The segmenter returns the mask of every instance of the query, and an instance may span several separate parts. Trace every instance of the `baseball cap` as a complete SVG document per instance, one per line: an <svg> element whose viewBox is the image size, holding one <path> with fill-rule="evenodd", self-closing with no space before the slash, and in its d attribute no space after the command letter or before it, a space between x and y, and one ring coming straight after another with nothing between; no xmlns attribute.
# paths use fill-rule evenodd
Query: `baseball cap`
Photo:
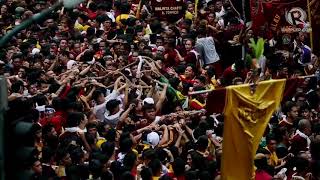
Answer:
<svg viewBox="0 0 320 180"><path fill-rule="evenodd" d="M154 105L155 103L153 99L149 97L148 97L144 99L142 103L144 105L148 104L149 105Z"/></svg>
<svg viewBox="0 0 320 180"><path fill-rule="evenodd" d="M155 132L152 132L148 134L147 137L147 142L153 147L157 146L159 143L160 139L159 135Z"/></svg>

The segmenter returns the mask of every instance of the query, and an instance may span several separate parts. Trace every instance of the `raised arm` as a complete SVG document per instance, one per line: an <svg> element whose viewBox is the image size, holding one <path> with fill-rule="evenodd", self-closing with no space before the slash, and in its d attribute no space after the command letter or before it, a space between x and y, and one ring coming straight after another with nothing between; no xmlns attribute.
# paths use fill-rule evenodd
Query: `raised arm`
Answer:
<svg viewBox="0 0 320 180"><path fill-rule="evenodd" d="M166 93L168 86L168 84L165 84L162 91L161 90L161 94L158 101L156 105L156 114L160 113L161 109L162 109L163 103L166 97Z"/></svg>

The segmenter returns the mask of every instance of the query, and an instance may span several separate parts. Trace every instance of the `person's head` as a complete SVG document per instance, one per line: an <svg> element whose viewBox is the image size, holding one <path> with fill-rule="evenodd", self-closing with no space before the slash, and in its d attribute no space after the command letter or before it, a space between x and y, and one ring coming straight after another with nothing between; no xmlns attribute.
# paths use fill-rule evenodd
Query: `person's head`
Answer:
<svg viewBox="0 0 320 180"><path fill-rule="evenodd" d="M285 105L286 107L285 108L287 115L287 116L293 120L295 120L298 116L298 108L295 103L294 103L290 101L288 101Z"/></svg>
<svg viewBox="0 0 320 180"><path fill-rule="evenodd" d="M63 52L60 52L59 57L60 62L64 65L67 65L67 63L69 60L69 52L65 51L61 51Z"/></svg>
<svg viewBox="0 0 320 180"><path fill-rule="evenodd" d="M299 108L299 109L301 113L301 116L306 119L310 119L312 117L312 113L310 108L306 105L302 106Z"/></svg>
<svg viewBox="0 0 320 180"><path fill-rule="evenodd" d="M119 106L121 102L120 101L116 99L113 99L109 101L106 103L106 108L110 113L111 115L115 114L120 111L120 106Z"/></svg>
<svg viewBox="0 0 320 180"><path fill-rule="evenodd" d="M85 115L83 113L79 112L71 112L69 113L68 114L67 123L67 127L75 127L79 126L81 122L85 120Z"/></svg>
<svg viewBox="0 0 320 180"><path fill-rule="evenodd" d="M193 13L194 11L194 7L193 3L189 3L187 9L189 12Z"/></svg>
<svg viewBox="0 0 320 180"><path fill-rule="evenodd" d="M163 38L161 37L157 37L156 40L156 46L159 47L159 46L163 46Z"/></svg>
<svg viewBox="0 0 320 180"><path fill-rule="evenodd" d="M304 42L305 40L305 33L301 32L300 32L296 34L296 36L295 40L297 40L299 42Z"/></svg>
<svg viewBox="0 0 320 180"><path fill-rule="evenodd" d="M207 4L208 9L210 13L214 13L215 7L215 5L214 1L209 1Z"/></svg>
<svg viewBox="0 0 320 180"><path fill-rule="evenodd" d="M143 29L138 29L140 30L136 32L136 37L138 41L139 41L143 40L144 34Z"/></svg>
<svg viewBox="0 0 320 180"><path fill-rule="evenodd" d="M57 137L57 132L55 130L54 126L51 124L46 124L48 125L44 125L42 128L42 134L44 138L49 137Z"/></svg>
<svg viewBox="0 0 320 180"><path fill-rule="evenodd" d="M115 144L112 142L107 141L107 142L102 143L101 146L101 150L105 155L106 153L107 157L111 157L114 153L115 148Z"/></svg>
<svg viewBox="0 0 320 180"><path fill-rule="evenodd" d="M152 180L152 170L151 169L147 167L143 167L143 170L142 168L140 175L141 173L141 176L142 180Z"/></svg>
<svg viewBox="0 0 320 180"><path fill-rule="evenodd" d="M136 159L137 161L137 157L136 155L133 151L129 151L131 152L128 152L125 156L123 160L123 164L126 170L131 171L137 164Z"/></svg>
<svg viewBox="0 0 320 180"><path fill-rule="evenodd" d="M1 7L0 15L1 14L2 15L6 15L8 9L7 5L3 4Z"/></svg>
<svg viewBox="0 0 320 180"><path fill-rule="evenodd" d="M208 22L209 23L210 23L214 22L216 17L215 13L209 13L207 18Z"/></svg>
<svg viewBox="0 0 320 180"><path fill-rule="evenodd" d="M13 62L12 63L15 68L20 68L22 64L21 58L21 54L13 54L12 56L12 60Z"/></svg>
<svg viewBox="0 0 320 180"><path fill-rule="evenodd" d="M75 43L73 46L73 50L76 54L80 54L81 52L81 44L79 43Z"/></svg>
<svg viewBox="0 0 320 180"><path fill-rule="evenodd" d="M29 84L28 88L28 92L32 95L33 95L37 94L38 88L37 89L38 85L37 83L32 83L30 84Z"/></svg>
<svg viewBox="0 0 320 180"><path fill-rule="evenodd" d="M95 136L97 135L97 125L94 123L89 123L86 125L87 133Z"/></svg>
<svg viewBox="0 0 320 180"><path fill-rule="evenodd" d="M58 149L56 153L56 158L58 165L69 166L72 164L72 160L70 155L66 149L60 148L62 149Z"/></svg>
<svg viewBox="0 0 320 180"><path fill-rule="evenodd" d="M31 161L33 161L32 167L32 171L37 175L41 175L42 173L42 166L40 160L36 158L35 158Z"/></svg>
<svg viewBox="0 0 320 180"><path fill-rule="evenodd" d="M185 166L186 164L184 160L182 158L178 157L174 160L174 162L172 167L174 172L174 173L176 176L180 176L184 174L185 170Z"/></svg>
<svg viewBox="0 0 320 180"><path fill-rule="evenodd" d="M194 67L190 65L186 67L184 74L187 79L192 79L193 78L195 74Z"/></svg>
<svg viewBox="0 0 320 180"><path fill-rule="evenodd" d="M105 102L105 98L103 92L99 90L95 90L92 95L92 98L97 104L101 104Z"/></svg>
<svg viewBox="0 0 320 180"><path fill-rule="evenodd" d="M149 162L148 166L151 168L153 176L160 176L161 172L162 164L161 166L161 161L159 159L155 159L153 160L150 162Z"/></svg>
<svg viewBox="0 0 320 180"><path fill-rule="evenodd" d="M194 80L193 88L194 87L204 87L206 83L206 78L203 76L197 76Z"/></svg>
<svg viewBox="0 0 320 180"><path fill-rule="evenodd" d="M26 76L26 68L22 67L20 67L18 71L18 74L19 78L25 78Z"/></svg>
<svg viewBox="0 0 320 180"><path fill-rule="evenodd" d="M63 50L67 48L68 48L68 43L66 39L63 39L61 40L59 45L60 49L64 49Z"/></svg>
<svg viewBox="0 0 320 180"><path fill-rule="evenodd" d="M153 121L155 119L156 115L156 110L154 106L155 105L145 105L143 106L144 114L145 118L148 120Z"/></svg>
<svg viewBox="0 0 320 180"><path fill-rule="evenodd" d="M294 163L295 161L296 172L300 175L305 175L309 172L308 171L310 165L308 159L303 158L301 157L297 157L296 159L295 157Z"/></svg>
<svg viewBox="0 0 320 180"><path fill-rule="evenodd" d="M306 99L305 94L301 93L297 93L295 97L295 99L297 104L300 104L306 101Z"/></svg>
<svg viewBox="0 0 320 180"><path fill-rule="evenodd" d="M277 142L277 141L276 137L272 134L268 134L266 137L266 141L268 149L272 152L274 152L276 150Z"/></svg>
<svg viewBox="0 0 320 180"><path fill-rule="evenodd" d="M298 123L298 127L299 131L300 131L307 135L307 136L311 135L312 131L312 127L310 121L305 119L301 119Z"/></svg>
<svg viewBox="0 0 320 180"><path fill-rule="evenodd" d="M50 60L47 58L43 61L43 68L44 70L48 70L48 69L51 65L52 64Z"/></svg>
<svg viewBox="0 0 320 180"><path fill-rule="evenodd" d="M255 158L254 163L258 171L259 170L266 170L268 166L267 157L265 154L259 153L255 155Z"/></svg>
<svg viewBox="0 0 320 180"><path fill-rule="evenodd" d="M223 2L221 0L217 0L215 4L215 8L217 12L221 11L223 6Z"/></svg>
<svg viewBox="0 0 320 180"><path fill-rule="evenodd" d="M132 147L133 143L130 137L126 137L128 138L121 139L120 142L119 146L120 152L126 153L130 151Z"/></svg>
<svg viewBox="0 0 320 180"><path fill-rule="evenodd" d="M185 49L188 51L192 50L194 45L194 41L190 39L187 39L185 42Z"/></svg>
<svg viewBox="0 0 320 180"><path fill-rule="evenodd" d="M208 137L205 135L201 136L198 138L197 144L196 142L197 146L197 150L201 151L202 152L206 151L206 150L208 146Z"/></svg>
<svg viewBox="0 0 320 180"><path fill-rule="evenodd" d="M11 86L11 91L14 93L18 93L22 94L23 92L24 86L22 81L18 81L14 82Z"/></svg>
<svg viewBox="0 0 320 180"><path fill-rule="evenodd" d="M132 54L132 58L133 62L139 61L138 60L139 52L138 51L134 51ZM131 68L138 68L137 67L137 65L136 65ZM135 69L135 70L136 70L137 69Z"/></svg>

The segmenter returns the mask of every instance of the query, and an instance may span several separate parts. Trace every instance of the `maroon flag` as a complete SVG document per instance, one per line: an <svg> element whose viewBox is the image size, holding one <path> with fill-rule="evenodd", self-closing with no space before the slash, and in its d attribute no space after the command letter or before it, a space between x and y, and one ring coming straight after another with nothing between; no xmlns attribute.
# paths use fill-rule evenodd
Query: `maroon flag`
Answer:
<svg viewBox="0 0 320 180"><path fill-rule="evenodd" d="M258 33L260 29L260 27L263 27L266 21L264 17L264 3L263 5L262 0L250 0L251 17L252 23L252 30L256 33Z"/></svg>
<svg viewBox="0 0 320 180"><path fill-rule="evenodd" d="M184 1L182 0L151 0L151 5L153 9L154 15L154 16L159 18L161 19L165 19L172 22L176 21L183 17L184 13Z"/></svg>

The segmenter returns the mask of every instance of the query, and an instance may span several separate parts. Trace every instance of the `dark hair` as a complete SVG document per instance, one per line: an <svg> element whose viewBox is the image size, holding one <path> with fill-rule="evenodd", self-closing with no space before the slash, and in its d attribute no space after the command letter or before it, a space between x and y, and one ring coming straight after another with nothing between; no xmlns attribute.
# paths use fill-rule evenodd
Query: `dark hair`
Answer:
<svg viewBox="0 0 320 180"><path fill-rule="evenodd" d="M286 114L290 112L292 109L292 108L296 106L296 103L295 103L291 101L287 101L285 104L284 109L283 107L283 112Z"/></svg>
<svg viewBox="0 0 320 180"><path fill-rule="evenodd" d="M105 154L110 158L113 154L114 153L115 145L113 142L107 142L109 141L102 143L101 146L101 151Z"/></svg>
<svg viewBox="0 0 320 180"><path fill-rule="evenodd" d="M136 154L132 151L131 151L129 152L125 155L125 156L123 160L123 165L126 170L131 171L135 164L137 158Z"/></svg>
<svg viewBox="0 0 320 180"><path fill-rule="evenodd" d="M178 157L178 159L177 157L173 163L173 166L172 166L174 173L176 176L180 176L184 174L185 170L185 162L182 158Z"/></svg>
<svg viewBox="0 0 320 180"><path fill-rule="evenodd" d="M44 146L42 149L42 155L41 162L45 163L49 163L54 156L55 153L53 149L49 148L48 146Z"/></svg>
<svg viewBox="0 0 320 180"><path fill-rule="evenodd" d="M196 79L200 80L201 83L205 84L206 82L206 78L203 76L197 76Z"/></svg>
<svg viewBox="0 0 320 180"><path fill-rule="evenodd" d="M97 128L97 125L94 123L88 123L86 126L87 131L88 130L93 128Z"/></svg>
<svg viewBox="0 0 320 180"><path fill-rule="evenodd" d="M155 159L151 161L150 161L148 165L151 169L152 170L152 174L155 176L160 170L161 172L161 166L162 168L161 161L159 159Z"/></svg>
<svg viewBox="0 0 320 180"><path fill-rule="evenodd" d="M150 168L144 167L143 167L140 174L141 174L141 176L142 180L151 180L152 178L152 170Z"/></svg>
<svg viewBox="0 0 320 180"><path fill-rule="evenodd" d="M106 133L106 140L110 142L114 142L116 137L116 130L114 128L110 128Z"/></svg>
<svg viewBox="0 0 320 180"><path fill-rule="evenodd" d="M103 165L102 167L102 165L99 160L93 159L89 162L89 169L90 171L93 176L93 178L98 178L101 174Z"/></svg>
<svg viewBox="0 0 320 180"><path fill-rule="evenodd" d="M133 144L132 140L130 138L126 138L122 140L121 139L119 146L120 146L119 150L120 148L120 152L124 152L125 153L130 151Z"/></svg>
<svg viewBox="0 0 320 180"><path fill-rule="evenodd" d="M264 157L260 159L256 159L255 158L254 163L258 170L266 170L268 166L267 159L268 158Z"/></svg>
<svg viewBox="0 0 320 180"><path fill-rule="evenodd" d="M57 111L61 110L65 110L66 107L66 103L65 99L62 99L58 97L54 98L53 97L52 104L53 108Z"/></svg>
<svg viewBox="0 0 320 180"><path fill-rule="evenodd" d="M50 124L47 124L43 126L42 127L42 133L44 136L49 133L51 132L52 128L54 128L54 126L53 125L49 123Z"/></svg>
<svg viewBox="0 0 320 180"><path fill-rule="evenodd" d="M197 149L201 150L205 150L208 146L208 137L205 135L203 135L199 137L197 143L196 142L197 146Z"/></svg>
<svg viewBox="0 0 320 180"><path fill-rule="evenodd" d="M126 171L122 173L120 177L120 180L135 180L135 178L131 173L130 171Z"/></svg>
<svg viewBox="0 0 320 180"><path fill-rule="evenodd" d="M33 97L35 104L36 102L38 106L46 105L47 103L47 97L46 99L45 95L41 94L36 95L34 98Z"/></svg>
<svg viewBox="0 0 320 180"><path fill-rule="evenodd" d="M21 81L18 81L14 82L11 86L11 91L14 93L18 93L23 87L23 82Z"/></svg>
<svg viewBox="0 0 320 180"><path fill-rule="evenodd" d="M195 171L187 171L185 174L185 180L193 180L198 179L197 176L197 172Z"/></svg>
<svg viewBox="0 0 320 180"><path fill-rule="evenodd" d="M120 102L119 100L113 99L109 101L106 103L106 109L111 113L119 106Z"/></svg>
<svg viewBox="0 0 320 180"><path fill-rule="evenodd" d="M277 139L275 135L273 134L269 134L266 136L266 140L267 144L269 144L271 140L277 141Z"/></svg>
<svg viewBox="0 0 320 180"><path fill-rule="evenodd" d="M77 127L84 118L84 114L80 112L71 112L68 114L67 123L67 127Z"/></svg>

